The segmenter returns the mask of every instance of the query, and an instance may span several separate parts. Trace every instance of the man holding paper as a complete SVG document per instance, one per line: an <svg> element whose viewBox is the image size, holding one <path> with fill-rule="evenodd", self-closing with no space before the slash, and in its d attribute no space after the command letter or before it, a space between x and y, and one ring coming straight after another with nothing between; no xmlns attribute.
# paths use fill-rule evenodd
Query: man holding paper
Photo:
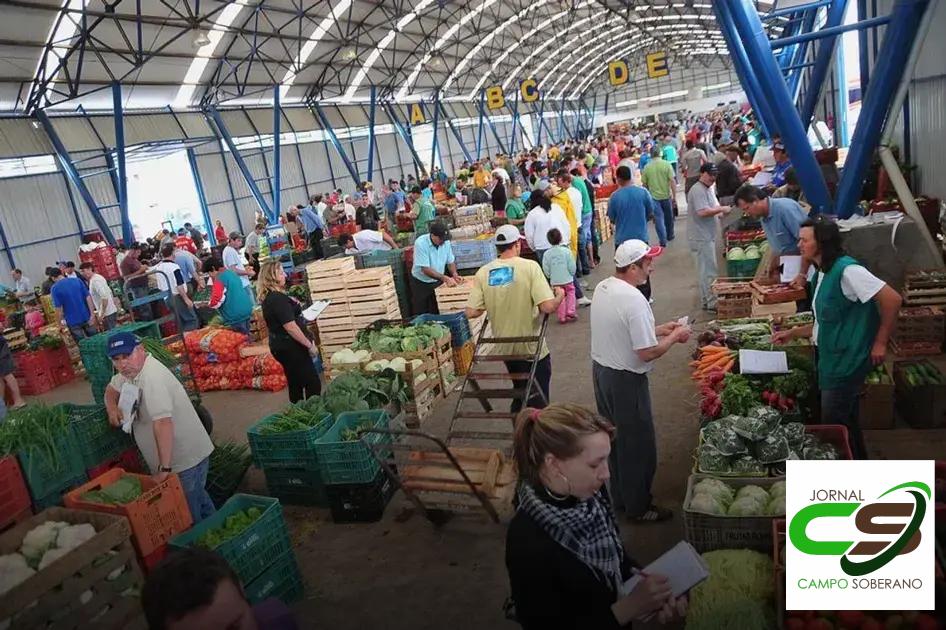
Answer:
<svg viewBox="0 0 946 630"><path fill-rule="evenodd" d="M768 276L778 276L780 267L784 264L786 272L790 269L795 271L791 278L785 279L797 288L805 287L810 262L800 257L798 244L800 225L809 218L803 208L794 199L769 197L760 188L747 184L739 188L734 195L734 201L745 214L753 218L760 219L770 248L770 261Z"/></svg>
<svg viewBox="0 0 946 630"><path fill-rule="evenodd" d="M597 284L591 310L591 354L593 361L593 382L598 412L612 422L618 429L609 461L611 469L611 488L615 509L624 511L635 522L653 522L667 520L672 516L671 510L653 505L651 487L657 464L657 453L648 377L655 360L663 355L676 343L686 343L691 329L677 320L657 326L649 303L638 288L647 281L655 258L663 252L661 247L651 247L642 241L633 239L620 244L615 253L616 274Z"/></svg>

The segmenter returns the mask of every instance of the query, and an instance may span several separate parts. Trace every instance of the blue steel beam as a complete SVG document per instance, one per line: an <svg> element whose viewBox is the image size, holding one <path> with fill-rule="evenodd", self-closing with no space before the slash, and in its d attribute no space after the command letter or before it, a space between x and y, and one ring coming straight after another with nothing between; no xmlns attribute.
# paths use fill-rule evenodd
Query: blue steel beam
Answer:
<svg viewBox="0 0 946 630"><path fill-rule="evenodd" d="M365 180L370 182L373 178L374 166L374 160L376 149L376 140L375 127L377 99L376 94L376 86L372 84L370 87L370 98L368 119L369 123L367 170Z"/></svg>
<svg viewBox="0 0 946 630"><path fill-rule="evenodd" d="M442 102L438 101L438 106L441 110L447 125L451 131L458 143L466 161L470 162L474 161L459 131L456 127L446 111Z"/></svg>
<svg viewBox="0 0 946 630"><path fill-rule="evenodd" d="M114 130L115 134L115 158L116 162L115 179L117 199L120 211L123 243L127 245L133 243L135 239L129 213L128 202L125 143L121 84L115 81L112 85Z"/></svg>
<svg viewBox="0 0 946 630"><path fill-rule="evenodd" d="M34 113L43 127L52 144L60 166L68 179L79 193L89 210L99 230L110 245L116 245L116 240L97 203L75 167L66 148L45 111L40 109Z"/></svg>
<svg viewBox="0 0 946 630"><path fill-rule="evenodd" d="M313 101L310 105L311 109L318 119L324 130L328 135L332 144L341 158L349 174L355 183L356 187L360 184L360 178L356 168L349 158L336 134L334 129L318 102Z"/></svg>
<svg viewBox="0 0 946 630"><path fill-rule="evenodd" d="M720 30L731 54L732 63L749 102L764 134L769 137L778 133L768 102L768 95L761 89L740 37L734 27L727 3L716 3L714 5Z"/></svg>
<svg viewBox="0 0 946 630"><path fill-rule="evenodd" d="M809 76L807 92L799 110L803 127L807 130L811 122L818 102L822 94L822 88L831 68L831 64L838 41L838 36L833 36L819 42L815 57L814 66ZM847 0L835 0L827 10L825 27L829 30L840 25L843 21L847 5Z"/></svg>
<svg viewBox="0 0 946 630"><path fill-rule="evenodd" d="M226 154L224 150L224 140L218 136L217 142L219 149L219 153L229 192L232 205L237 222L237 226L241 234L245 233L239 209L237 205L235 191L230 173L228 167L226 159ZM210 125L213 130L212 122Z"/></svg>
<svg viewBox="0 0 946 630"><path fill-rule="evenodd" d="M869 84L870 70L870 56L868 53L868 33L865 29L858 32L859 64L861 98L865 94ZM860 21L867 19L867 0L857 0L857 20Z"/></svg>
<svg viewBox="0 0 946 630"><path fill-rule="evenodd" d="M11 270L16 268L16 263L8 240L1 221L0 223L0 242L2 245L4 250Z"/></svg>
<svg viewBox="0 0 946 630"><path fill-rule="evenodd" d="M482 147L483 126L484 116L485 90L482 90L480 94L479 109L479 116L477 130L475 149L476 156L476 160L481 159L482 155L481 151Z"/></svg>
<svg viewBox="0 0 946 630"><path fill-rule="evenodd" d="M831 198L819 165L816 160L807 138L807 130L802 124L774 57L765 29L751 0L739 0L731 3L729 13L736 31L740 36L757 75L761 88L771 97L769 101L776 126L789 153L802 186L815 214L826 212L831 208Z"/></svg>
<svg viewBox="0 0 946 630"><path fill-rule="evenodd" d="M770 41L772 50L777 50L787 46L816 40L839 35L850 31L874 28L888 24L891 20L890 16L880 16L874 18L849 24L827 28L823 28L812 32L804 33L790 37L782 38Z"/></svg>
<svg viewBox="0 0 946 630"><path fill-rule="evenodd" d="M255 200L265 215L269 216L271 212L268 201L262 193L253 175L236 145L219 111L215 108L210 108L207 112L216 129L218 134L221 139L227 146L243 177Z"/></svg>
<svg viewBox="0 0 946 630"><path fill-rule="evenodd" d="M216 246L217 242L204 189L197 165L196 156L192 147L187 147L186 153L199 203L201 210L201 214L207 229L207 234L211 247Z"/></svg>
<svg viewBox="0 0 946 630"><path fill-rule="evenodd" d="M485 119L492 133L495 138L500 149L502 153L507 154L506 146L494 123L489 115L485 115ZM481 102L481 109L480 111L482 117L484 114L483 104Z"/></svg>
<svg viewBox="0 0 946 630"><path fill-rule="evenodd" d="M396 108L389 103L385 103L385 107L389 118L393 124L396 131L406 145L416 166L418 167L423 175L427 176L427 171L422 161L415 148L411 137L396 112Z"/></svg>
<svg viewBox="0 0 946 630"><path fill-rule="evenodd" d="M439 139L439 118L440 120L439 93L435 97L433 108L433 133L431 153L430 168L432 173L437 160ZM442 167L442 159L441 161L441 169Z"/></svg>
<svg viewBox="0 0 946 630"><path fill-rule="evenodd" d="M804 62L807 56L808 48L808 43L802 43L787 47L784 50L790 53L791 66L785 70L795 70L789 74L788 79L789 89L795 100L797 101L802 74L799 70L809 65ZM799 24L803 32L811 31L814 27L817 14L817 10L813 9L806 12Z"/></svg>
<svg viewBox="0 0 946 630"><path fill-rule="evenodd" d="M544 111L545 99L543 95L540 100L538 115L538 129L536 133L536 144L541 146L542 142L542 133L544 126Z"/></svg>
<svg viewBox="0 0 946 630"><path fill-rule="evenodd" d="M831 4L833 0L820 0L806 4L793 6L768 12L762 17L763 21L769 21L776 18L787 16L800 11L815 10L821 7L826 6Z"/></svg>
<svg viewBox="0 0 946 630"><path fill-rule="evenodd" d="M890 24L884 34L882 45L877 55L871 82L867 93L863 95L862 106L838 187L836 199L837 214L842 218L850 217L854 213L862 188L865 175L878 143L893 99L905 68L929 0L897 0L892 10Z"/></svg>
<svg viewBox="0 0 946 630"><path fill-rule="evenodd" d="M273 129L273 172L271 182L271 189L273 201L271 212L268 216L270 226L275 226L279 224L279 216L281 212L281 122L282 113L281 110L280 85L276 84L273 89L274 95L274 103L273 110L274 114Z"/></svg>
<svg viewBox="0 0 946 630"><path fill-rule="evenodd" d="M514 154L516 149L516 137L517 127L519 126L518 105L518 100L519 94L517 90L513 105L510 109L512 116L512 121L510 131L509 149L510 154Z"/></svg>

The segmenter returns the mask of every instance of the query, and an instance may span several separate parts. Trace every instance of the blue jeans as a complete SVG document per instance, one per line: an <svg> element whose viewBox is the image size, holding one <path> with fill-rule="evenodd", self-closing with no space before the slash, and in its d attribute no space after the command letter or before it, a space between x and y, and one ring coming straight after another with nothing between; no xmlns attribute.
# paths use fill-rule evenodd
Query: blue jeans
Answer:
<svg viewBox="0 0 946 630"><path fill-rule="evenodd" d="M249 320L242 320L244 321L227 324L227 327L234 331L239 332L246 334L249 334L250 330L249 325Z"/></svg>
<svg viewBox="0 0 946 630"><path fill-rule="evenodd" d="M821 390L821 424L840 424L847 428L849 435L849 441L853 456L855 460L867 459L867 454L862 432L859 423L859 400L864 377L852 379L838 387Z"/></svg>
<svg viewBox="0 0 946 630"><path fill-rule="evenodd" d="M88 322L81 324L68 326L70 332L77 343L83 339L94 336L97 332L93 326L92 326Z"/></svg>
<svg viewBox="0 0 946 630"><path fill-rule="evenodd" d="M211 499L205 488L209 466L209 457L189 469L179 472L178 474L193 520L195 524L210 516L216 511Z"/></svg>
<svg viewBox="0 0 946 630"><path fill-rule="evenodd" d="M674 231L674 219L672 201L670 198L662 200L655 200L659 209L659 211L655 218L655 222L663 220L665 228L666 240L670 241L675 238Z"/></svg>
<svg viewBox="0 0 946 630"><path fill-rule="evenodd" d="M250 299L252 305L255 306L257 303L256 294L252 285L247 285L245 289Z"/></svg>
<svg viewBox="0 0 946 630"><path fill-rule="evenodd" d="M164 301L167 305L177 316L181 323L182 328L182 332L196 330L199 326L197 315L194 309L186 304L180 295L174 295Z"/></svg>

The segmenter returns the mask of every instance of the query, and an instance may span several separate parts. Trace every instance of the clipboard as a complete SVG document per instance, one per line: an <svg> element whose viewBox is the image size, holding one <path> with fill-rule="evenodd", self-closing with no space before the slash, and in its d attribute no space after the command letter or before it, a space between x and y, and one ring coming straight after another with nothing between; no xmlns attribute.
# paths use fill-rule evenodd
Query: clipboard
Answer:
<svg viewBox="0 0 946 630"><path fill-rule="evenodd" d="M710 576L709 568L701 556L692 545L685 541L680 541L668 551L643 569L643 573L661 575L668 578L674 598L680 597ZM644 578L641 573L636 573L622 585L621 596L631 593Z"/></svg>

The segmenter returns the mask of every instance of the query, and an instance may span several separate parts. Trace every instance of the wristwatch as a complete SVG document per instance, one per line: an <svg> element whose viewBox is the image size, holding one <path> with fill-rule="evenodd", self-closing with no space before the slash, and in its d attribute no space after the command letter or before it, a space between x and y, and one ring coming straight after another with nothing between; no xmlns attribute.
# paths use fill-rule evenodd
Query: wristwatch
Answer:
<svg viewBox="0 0 946 630"><path fill-rule="evenodd" d="M162 472L171 473L173 469L169 466L161 466L158 471Z"/></svg>

